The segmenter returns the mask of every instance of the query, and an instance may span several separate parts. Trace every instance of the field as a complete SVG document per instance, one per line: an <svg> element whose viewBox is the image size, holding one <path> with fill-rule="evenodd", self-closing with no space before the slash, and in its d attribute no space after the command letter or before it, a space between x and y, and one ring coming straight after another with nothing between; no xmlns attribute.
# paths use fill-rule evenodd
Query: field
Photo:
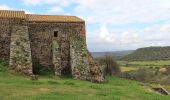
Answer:
<svg viewBox="0 0 170 100"><path fill-rule="evenodd" d="M120 65L122 73L123 72L137 70L139 68L146 67L147 68L151 67L155 68L156 67L160 68L166 66L170 66L170 60L160 60L156 61L133 61L129 62L123 61L118 61L119 66Z"/></svg>
<svg viewBox="0 0 170 100"><path fill-rule="evenodd" d="M19 75L15 74L11 74L5 70L7 69L3 67L5 66L1 64L0 67L0 100L170 100L170 96L164 96L157 93L151 90L150 86L146 85L140 85L141 83L134 81L119 78L113 77L107 77L108 82L102 84L98 84L85 81L75 80L70 78L62 77L64 78L59 78L51 76L41 76L39 80L37 81L31 81L29 77ZM166 86L166 88L170 90L170 86Z"/></svg>
<svg viewBox="0 0 170 100"><path fill-rule="evenodd" d="M170 60L162 60L158 61L137 61L131 62L128 64L140 65L144 65L145 66L146 65L151 66L149 65L153 66L151 65L155 66L159 66L170 65Z"/></svg>
<svg viewBox="0 0 170 100"><path fill-rule="evenodd" d="M120 68L122 73L123 72L134 71L138 69L137 67L126 67L122 66Z"/></svg>
<svg viewBox="0 0 170 100"><path fill-rule="evenodd" d="M134 66L158 66L163 67L165 65L170 65L170 60L159 60L157 61L133 61L129 62L123 61L119 61L117 62L121 65L129 64L127 65Z"/></svg>

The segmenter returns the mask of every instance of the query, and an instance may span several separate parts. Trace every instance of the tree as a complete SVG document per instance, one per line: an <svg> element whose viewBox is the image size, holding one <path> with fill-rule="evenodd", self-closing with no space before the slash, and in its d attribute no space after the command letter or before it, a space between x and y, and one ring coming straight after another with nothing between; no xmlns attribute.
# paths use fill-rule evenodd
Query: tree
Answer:
<svg viewBox="0 0 170 100"><path fill-rule="evenodd" d="M106 55L105 56L105 57L99 59L99 63L103 65L105 67L103 69L104 75L118 75L120 73L120 69L119 66L112 56Z"/></svg>

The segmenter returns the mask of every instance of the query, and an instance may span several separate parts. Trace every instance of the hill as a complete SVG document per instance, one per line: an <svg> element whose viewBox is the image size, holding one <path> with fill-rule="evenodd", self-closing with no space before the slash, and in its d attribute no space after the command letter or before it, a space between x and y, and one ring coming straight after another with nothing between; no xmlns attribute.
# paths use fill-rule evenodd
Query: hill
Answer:
<svg viewBox="0 0 170 100"><path fill-rule="evenodd" d="M106 52L91 52L91 53L94 58L103 57L106 55L108 55L112 56L117 59L118 59L133 52L133 50L126 50L122 51L118 51Z"/></svg>
<svg viewBox="0 0 170 100"><path fill-rule="evenodd" d="M142 61L147 60L145 61L150 60L170 60L170 46L165 46L167 47L152 47L140 48L136 50L132 53L125 56L121 58L121 60L134 61Z"/></svg>

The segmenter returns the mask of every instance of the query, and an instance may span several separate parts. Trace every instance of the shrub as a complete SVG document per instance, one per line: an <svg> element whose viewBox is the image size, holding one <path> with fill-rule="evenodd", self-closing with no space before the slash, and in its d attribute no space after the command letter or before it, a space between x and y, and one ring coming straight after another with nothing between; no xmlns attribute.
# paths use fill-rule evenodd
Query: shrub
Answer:
<svg viewBox="0 0 170 100"><path fill-rule="evenodd" d="M49 75L47 76L51 77L50 74L51 76L54 72L53 73L53 68L51 67L46 67L42 66L38 60L33 60L33 73L36 75Z"/></svg>
<svg viewBox="0 0 170 100"><path fill-rule="evenodd" d="M138 70L134 71L121 73L120 77L129 79L138 81L148 83L155 83L167 85L170 85L170 81L169 78L170 80L170 75L160 73L157 69L143 68L139 68Z"/></svg>
<svg viewBox="0 0 170 100"><path fill-rule="evenodd" d="M118 75L120 73L120 69L118 64L117 63L114 59L113 57L107 55L104 57L99 59L99 63L105 67L103 69L104 75Z"/></svg>

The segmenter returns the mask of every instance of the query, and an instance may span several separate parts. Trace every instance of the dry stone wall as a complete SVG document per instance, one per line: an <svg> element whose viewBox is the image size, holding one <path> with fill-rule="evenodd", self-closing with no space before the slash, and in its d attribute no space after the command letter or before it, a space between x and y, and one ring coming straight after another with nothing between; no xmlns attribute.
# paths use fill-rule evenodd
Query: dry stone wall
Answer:
<svg viewBox="0 0 170 100"><path fill-rule="evenodd" d="M79 31L75 31L75 33L72 33L70 37L71 38L70 41L70 48L71 62L72 76L76 79L88 80L94 82L103 82L104 80L104 79L101 68L99 66L93 59L89 52L88 51L86 45L85 37L80 36Z"/></svg>
<svg viewBox="0 0 170 100"><path fill-rule="evenodd" d="M31 51L29 38L28 31L28 27L26 26L13 26L12 29L11 35L10 52L10 68L18 72L20 72L28 75L32 75L32 66Z"/></svg>
<svg viewBox="0 0 170 100"><path fill-rule="evenodd" d="M0 59L8 59L8 62L10 57L10 64L11 68L19 72L20 72L31 75L32 74L32 62L37 61L45 68L54 68L55 75L61 76L62 75L71 75L76 79L89 80L95 82L100 82L104 81L102 73L97 63L95 63L93 59L89 53L86 46L85 33L85 23L55 23L45 22L47 23L41 22L27 22L26 20L22 19L0 19ZM54 32L57 32L57 36L54 36Z"/></svg>
<svg viewBox="0 0 170 100"><path fill-rule="evenodd" d="M88 62L87 53L86 49L85 42L86 41L82 40L86 38L82 38L78 35L80 34L72 34L72 36L70 38L70 51L71 63L72 75L75 79L90 80L89 77L90 70Z"/></svg>
<svg viewBox="0 0 170 100"><path fill-rule="evenodd" d="M22 25L22 24L24 20L12 18L0 18L0 59L6 59L4 60L9 61L10 47L11 34L12 26L17 25Z"/></svg>
<svg viewBox="0 0 170 100"><path fill-rule="evenodd" d="M34 60L38 60L41 64L42 66L46 67L53 66L53 63L56 62L52 60L54 59L55 60L53 56L55 52L56 52L57 56L57 59L62 61L63 62L57 61L55 61L60 63L55 63L56 66L63 66L61 70L63 70L62 71L58 73L58 74L62 72L63 74L66 73L71 73L66 69L69 69L70 63L69 61L70 57L69 56L70 50L69 39L71 31L69 31L73 29L77 29L77 30L84 26L84 24L80 23L28 23L29 31L29 32L31 43L32 59ZM54 31L58 31L58 36L55 40L54 35ZM58 46L57 52L55 50L57 49L53 49L56 43L57 43L59 47ZM55 70L58 70L57 67L53 67L55 68ZM54 72L57 74L57 71Z"/></svg>

